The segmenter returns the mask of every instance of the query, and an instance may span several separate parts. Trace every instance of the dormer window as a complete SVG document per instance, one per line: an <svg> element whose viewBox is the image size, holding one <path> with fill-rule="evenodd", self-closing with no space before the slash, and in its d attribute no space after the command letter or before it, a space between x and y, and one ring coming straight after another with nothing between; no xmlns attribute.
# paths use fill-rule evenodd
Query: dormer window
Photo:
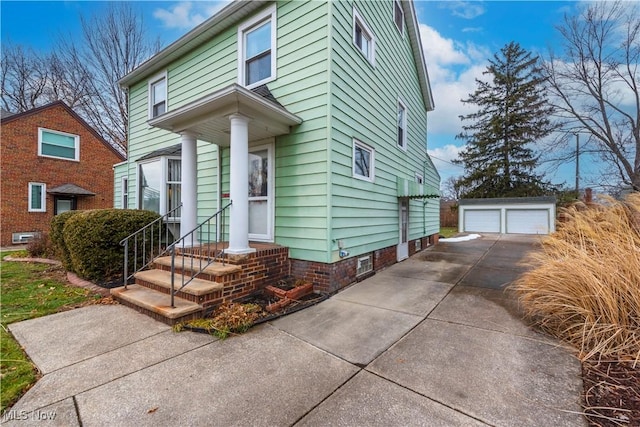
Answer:
<svg viewBox="0 0 640 427"><path fill-rule="evenodd" d="M254 87L275 79L276 73L275 61L276 55L276 36L275 32L276 16L276 8L274 6L267 9L239 27L238 33L239 71L239 83L249 88Z"/></svg>
<svg viewBox="0 0 640 427"><path fill-rule="evenodd" d="M149 80L149 118L151 119L163 114L167 111L167 90L166 73Z"/></svg>

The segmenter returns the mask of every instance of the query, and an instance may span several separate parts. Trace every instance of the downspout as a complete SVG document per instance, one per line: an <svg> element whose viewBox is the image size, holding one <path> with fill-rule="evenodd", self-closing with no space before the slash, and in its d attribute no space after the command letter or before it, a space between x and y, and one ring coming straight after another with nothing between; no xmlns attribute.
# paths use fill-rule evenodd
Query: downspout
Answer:
<svg viewBox="0 0 640 427"><path fill-rule="evenodd" d="M428 199L426 197L423 202L423 234L422 232L423 237L426 236L426 204L428 203ZM427 139L428 131L428 110L425 114L425 124L426 128L425 137L425 155L428 156L428 150L427 152L428 142L428 137ZM427 159L423 160L423 186L426 179L426 175Z"/></svg>
<svg viewBox="0 0 640 427"><path fill-rule="evenodd" d="M429 199L425 198L423 202L423 230L422 237L426 236L426 203L427 205ZM426 175L426 165L427 161L425 159L423 162L423 186Z"/></svg>

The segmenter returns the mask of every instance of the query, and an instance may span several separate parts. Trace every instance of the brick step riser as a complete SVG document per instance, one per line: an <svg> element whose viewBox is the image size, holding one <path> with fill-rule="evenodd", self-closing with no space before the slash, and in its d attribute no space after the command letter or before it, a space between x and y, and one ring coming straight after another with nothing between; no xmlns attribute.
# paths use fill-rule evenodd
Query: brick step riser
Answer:
<svg viewBox="0 0 640 427"><path fill-rule="evenodd" d="M195 295L187 293L183 291L178 291L175 296L189 301L197 303L202 305L214 300L219 300L223 295L224 290L217 290L210 293L202 295ZM136 278L136 284L169 295L170 293L170 289L142 279ZM177 276L175 285L176 289L180 288L183 285Z"/></svg>
<svg viewBox="0 0 640 427"><path fill-rule="evenodd" d="M232 302L250 295L257 290L253 287L247 287L243 285L236 285L234 286L230 286L221 291L219 290L209 294L197 296L189 294L179 291L175 296L201 305L205 308L208 308L219 305L226 302ZM170 294L169 289L141 279L137 279L136 284L168 295Z"/></svg>
<svg viewBox="0 0 640 427"><path fill-rule="evenodd" d="M223 284L231 282L237 279L238 272L220 275L212 275L204 273L201 273L196 276L198 279L210 281L215 283L219 283ZM193 277L193 272L188 269L183 271L182 266L176 266L175 270L176 278L184 274L185 277ZM154 264L154 268L156 269L170 272L172 267L168 266L159 264Z"/></svg>
<svg viewBox="0 0 640 427"><path fill-rule="evenodd" d="M172 326L178 323L200 318L202 318L204 315L203 311L194 313L188 315L173 319L168 318L160 314L139 306L126 300L116 297L115 298L118 302L123 305L133 309L140 313L144 314L156 320Z"/></svg>

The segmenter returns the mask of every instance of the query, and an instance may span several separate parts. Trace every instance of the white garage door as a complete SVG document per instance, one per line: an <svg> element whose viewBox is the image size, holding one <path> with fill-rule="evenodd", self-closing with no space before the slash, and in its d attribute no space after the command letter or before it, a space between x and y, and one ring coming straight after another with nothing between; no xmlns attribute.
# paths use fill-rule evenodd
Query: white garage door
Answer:
<svg viewBox="0 0 640 427"><path fill-rule="evenodd" d="M498 209L476 210L469 210L465 209L464 214L464 231L469 232L491 232L500 233L500 222L501 211Z"/></svg>
<svg viewBox="0 0 640 427"><path fill-rule="evenodd" d="M549 210L545 209L513 209L506 212L506 232L509 233L532 234L549 234Z"/></svg>

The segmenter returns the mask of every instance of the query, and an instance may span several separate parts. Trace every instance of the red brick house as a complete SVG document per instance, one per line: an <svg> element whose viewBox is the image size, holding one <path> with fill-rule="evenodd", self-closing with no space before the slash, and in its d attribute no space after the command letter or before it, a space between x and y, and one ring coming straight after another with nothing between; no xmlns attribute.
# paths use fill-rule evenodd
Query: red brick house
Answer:
<svg viewBox="0 0 640 427"><path fill-rule="evenodd" d="M113 207L113 164L121 161L125 158L119 153L65 103L59 101L21 113L5 116L0 120L1 144L0 156L1 168L1 193L0 246L6 246L27 242L31 237L48 230L50 222L54 215L67 211Z"/></svg>

